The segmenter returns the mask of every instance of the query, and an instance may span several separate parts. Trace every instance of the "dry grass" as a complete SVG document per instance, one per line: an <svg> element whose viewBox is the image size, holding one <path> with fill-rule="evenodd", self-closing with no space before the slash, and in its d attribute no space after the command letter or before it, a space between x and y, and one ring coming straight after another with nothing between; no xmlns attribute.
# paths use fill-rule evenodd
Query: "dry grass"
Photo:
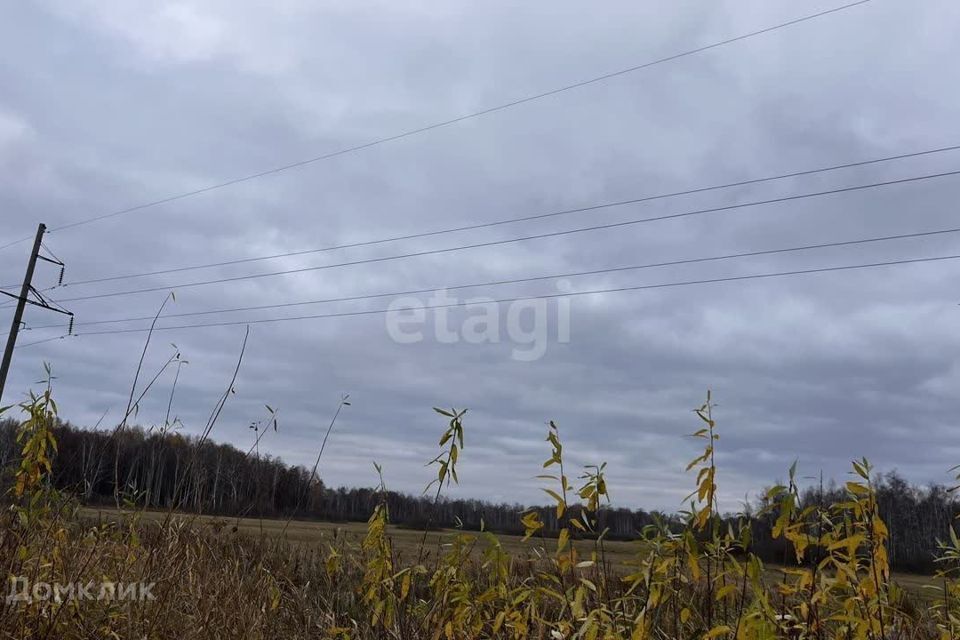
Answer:
<svg viewBox="0 0 960 640"><path fill-rule="evenodd" d="M241 534L257 537L262 533L269 538L280 538L295 543L314 545L323 545L343 541L358 547L367 533L367 524L351 522L339 523L315 521L245 518L232 518L181 513L174 516L178 521L192 521L220 532L224 535L230 535L235 525ZM388 524L387 531L394 550L402 558L415 558L424 536L424 532ZM639 543L626 541L606 541L605 546L608 561L611 566L622 572L630 568L628 563L635 563L640 550ZM524 543L522 536L497 534L505 552L518 557L553 548L557 542L553 539L541 540L534 538ZM450 544L452 538L461 532L452 528L427 532L425 539L425 549L434 550ZM84 507L79 510L82 517L99 521L117 521L119 512L113 508L92 508ZM167 517L167 511L145 510L139 512L144 522L160 523ZM589 555L593 548L593 542L580 540L574 543L581 555Z"/></svg>
<svg viewBox="0 0 960 640"><path fill-rule="evenodd" d="M485 638L573 640L705 640L712 639L951 640L960 636L960 582L945 570L960 566L960 539L955 538L943 548L945 592L931 601L916 596L928 579L890 575L886 552L887 530L879 515L870 465L857 461L844 503L801 508L792 469L788 486L774 487L767 496L776 513L775 535L789 541L801 558L823 557L818 569L765 567L751 552L750 526L728 526L717 516L714 447L718 441L709 398L696 412L706 426L692 435L704 442L704 450L688 467L696 478L693 507L680 534L658 525L645 529L642 542L595 542L586 534L597 527L597 511L607 498L604 464L584 468L576 488L569 482L558 428L550 422L550 456L543 467L561 528L557 539L540 537L545 527L537 510L521 517L527 538L451 531L421 532L392 527L384 501L378 504L366 525L210 517L129 509L105 510L82 509L47 484L55 442L50 428L56 413L48 392L22 406L28 417L21 429L22 456L9 508L0 514L0 560L7 575L33 584L152 583L151 598L136 601L114 597L56 599L42 593L0 606L0 637L23 639L131 638L194 640L213 638L306 638L426 640L471 640ZM438 410L450 423L440 439L441 453L430 463L436 473L436 499L455 477L463 445L463 412Z"/></svg>
<svg viewBox="0 0 960 640"><path fill-rule="evenodd" d="M264 535L269 538L279 538L294 543L320 547L345 540L347 546L358 548L367 533L367 524L352 522L339 523L316 521L244 518L227 518L219 516L185 514L175 514L176 520L195 522L202 527L207 527L225 536L233 535L232 527L237 526L237 533L254 537ZM605 548L608 562L612 570L622 576L635 570L638 554L642 553L641 542L619 541L606 541ZM555 540L531 540L524 542L521 535L497 534L505 553L518 557L548 555L556 544ZM942 593L942 584L935 576L897 572L891 572L891 579L918 597L933 598L938 590ZM386 531L399 558L415 558L424 532L390 525ZM462 532L452 529L427 532L425 547L436 550L451 543L452 538ZM120 512L114 508L97 508L83 507L78 511L83 518L98 521L118 521ZM144 510L139 512L143 522L161 523L168 516L166 511ZM782 566L766 563L765 570L771 583L783 578ZM593 549L593 542L578 540L573 543L581 556L588 557Z"/></svg>

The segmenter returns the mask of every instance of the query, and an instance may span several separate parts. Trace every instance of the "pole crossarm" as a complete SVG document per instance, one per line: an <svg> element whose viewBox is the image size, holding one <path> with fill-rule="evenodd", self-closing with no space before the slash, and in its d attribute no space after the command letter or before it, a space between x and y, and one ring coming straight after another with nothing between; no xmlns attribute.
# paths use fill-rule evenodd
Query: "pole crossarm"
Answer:
<svg viewBox="0 0 960 640"><path fill-rule="evenodd" d="M46 231L46 226L41 223L38 227L33 248L28 261L25 275L19 296L0 289L1 294L14 299L17 304L0 367L0 397L1 399L21 325L26 325L23 321L23 311L28 304L66 315L70 318L69 333L73 332L74 314L64 308L57 302L46 298L32 285L37 260L42 260L60 267L59 281L62 285L65 266L51 251L42 245L43 237ZM45 248L52 257L40 255L41 248Z"/></svg>
<svg viewBox="0 0 960 640"><path fill-rule="evenodd" d="M38 302L34 302L32 303L45 309L73 317L73 313L67 310L54 300L46 298L41 292L32 286L30 286L31 291Z"/></svg>
<svg viewBox="0 0 960 640"><path fill-rule="evenodd" d="M31 286L30 291L39 300L33 300L28 297L21 297L3 290L0 290L0 294L5 295L17 301L22 301L27 304L33 305L44 309L71 316L75 315L73 313L58 306L53 306L32 287Z"/></svg>
<svg viewBox="0 0 960 640"><path fill-rule="evenodd" d="M59 260L49 258L42 255L38 255L37 258L46 262L60 266L64 266L64 263Z"/></svg>

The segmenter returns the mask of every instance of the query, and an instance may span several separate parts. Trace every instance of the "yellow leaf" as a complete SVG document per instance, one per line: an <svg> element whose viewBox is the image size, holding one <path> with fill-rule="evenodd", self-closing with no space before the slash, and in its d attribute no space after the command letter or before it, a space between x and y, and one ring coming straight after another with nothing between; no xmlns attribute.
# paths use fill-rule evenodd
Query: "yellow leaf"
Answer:
<svg viewBox="0 0 960 640"><path fill-rule="evenodd" d="M717 590L715 598L718 602L719 601L736 591L737 586L733 584L727 584Z"/></svg>
<svg viewBox="0 0 960 640"><path fill-rule="evenodd" d="M869 495L870 491L867 487L860 483L852 482L847 482L846 487L850 492L856 495Z"/></svg>

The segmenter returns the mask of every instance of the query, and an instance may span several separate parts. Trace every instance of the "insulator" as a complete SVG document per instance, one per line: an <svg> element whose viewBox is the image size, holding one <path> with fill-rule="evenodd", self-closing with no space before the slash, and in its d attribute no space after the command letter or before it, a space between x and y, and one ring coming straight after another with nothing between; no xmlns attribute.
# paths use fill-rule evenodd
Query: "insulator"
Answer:
<svg viewBox="0 0 960 640"><path fill-rule="evenodd" d="M63 284L63 280L65 271L65 266L61 265L61 267L58 282L58 286L60 286Z"/></svg>
<svg viewBox="0 0 960 640"><path fill-rule="evenodd" d="M73 335L74 321L74 317L71 313L70 317L68 331L68 335Z"/></svg>

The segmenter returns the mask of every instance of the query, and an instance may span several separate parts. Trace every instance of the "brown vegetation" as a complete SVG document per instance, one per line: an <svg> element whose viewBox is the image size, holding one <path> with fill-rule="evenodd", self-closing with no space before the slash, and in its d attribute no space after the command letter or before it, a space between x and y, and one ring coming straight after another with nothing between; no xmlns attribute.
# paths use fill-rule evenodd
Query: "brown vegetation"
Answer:
<svg viewBox="0 0 960 640"><path fill-rule="evenodd" d="M713 455L719 438L709 398L696 412L704 426L693 434L705 449L688 467L696 478L691 508L679 532L663 523L647 526L631 560L615 559L597 516L608 497L604 464L586 467L575 484L570 480L559 430L552 422L547 434L550 449L543 478L560 527L556 539L539 538L545 528L539 509L522 515L526 546L509 546L491 532L438 534L425 532L402 549L391 531L385 483L359 542L337 533L314 545L266 533L261 522L256 535L239 535L238 523L224 518L215 523L120 505L120 517L92 522L71 496L56 491L48 482L57 445L52 429L57 411L49 388L21 406L27 416L18 432L21 452L0 537L0 563L23 584L66 585L108 581L118 591L93 590L94 598L52 597L42 589L31 597L7 599L0 611L0 629L9 638L277 638L619 638L866 638L957 638L960 585L951 575L960 557L960 544L955 535L943 544L938 593L922 605L891 578L887 549L889 530L879 515L873 473L866 460L853 463L856 479L846 484L844 501L803 506L794 480L766 492L776 537L788 540L798 565L771 573L752 552L751 526L720 518L716 505L717 473ZM438 410L448 422L435 460L434 503L457 477L455 468L464 448L463 412ZM132 583L153 583L147 598L130 601Z"/></svg>

